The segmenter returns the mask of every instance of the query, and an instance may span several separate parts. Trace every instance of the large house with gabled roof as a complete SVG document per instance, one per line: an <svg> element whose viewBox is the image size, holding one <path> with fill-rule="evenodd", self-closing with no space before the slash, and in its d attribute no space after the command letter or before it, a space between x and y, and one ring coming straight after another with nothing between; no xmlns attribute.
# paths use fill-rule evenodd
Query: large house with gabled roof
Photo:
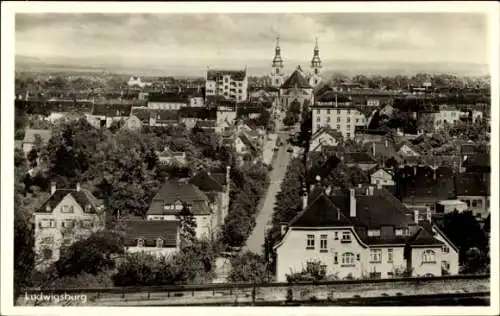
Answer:
<svg viewBox="0 0 500 316"><path fill-rule="evenodd" d="M91 233L105 228L104 206L103 202L95 197L89 190L80 187L79 182L74 189L63 189L57 188L56 183L52 183L51 188L50 197L33 214L33 219L35 226L35 248L36 260L35 264L37 269L42 270L60 258L60 250L62 246L68 246L80 239L88 237Z"/></svg>
<svg viewBox="0 0 500 316"><path fill-rule="evenodd" d="M449 251L457 251L448 239L434 237L433 233L419 225L417 220L406 215L407 208L385 190L370 186L351 189L348 197L342 193L325 190L317 190L308 198L304 197L303 210L296 215L282 230L281 240L275 245L277 282L287 281L287 275L301 271L308 261L319 260L328 274L341 279L348 278L389 278L399 276L405 271L412 276L442 276L442 265L452 266L453 270L447 270L452 274L458 273L458 256L443 256L444 247ZM450 258L457 261L449 263Z"/></svg>

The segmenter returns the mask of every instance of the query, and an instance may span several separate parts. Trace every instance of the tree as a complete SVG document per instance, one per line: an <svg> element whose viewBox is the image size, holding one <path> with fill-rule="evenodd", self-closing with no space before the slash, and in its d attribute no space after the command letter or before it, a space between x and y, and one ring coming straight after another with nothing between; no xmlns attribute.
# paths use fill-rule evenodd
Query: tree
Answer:
<svg viewBox="0 0 500 316"><path fill-rule="evenodd" d="M471 211L461 212L455 211L451 213L445 214L442 225L442 229L445 234L459 249L459 260L461 264L465 264L467 260L467 251L472 248L478 248L479 251L485 252L488 245L488 240L484 232L481 228L478 222ZM468 232L465 235L464 232Z"/></svg>
<svg viewBox="0 0 500 316"><path fill-rule="evenodd" d="M29 221L29 217L23 212L15 208L14 213L14 292L14 302L20 294L23 288L31 285L31 280L30 275L34 268L35 261L34 246L34 237L33 228Z"/></svg>
<svg viewBox="0 0 500 316"><path fill-rule="evenodd" d="M325 279L326 275L326 265L322 264L322 262L318 260L311 260L306 263L306 267L301 270L303 271L297 272L293 272L287 275L286 274L287 282L291 283L305 281L320 281Z"/></svg>
<svg viewBox="0 0 500 316"><path fill-rule="evenodd" d="M195 219L188 205L183 205L182 209L177 215L179 222L179 226L181 242L181 247L185 247L194 243L196 239L196 230L197 224Z"/></svg>
<svg viewBox="0 0 500 316"><path fill-rule="evenodd" d="M233 282L240 282L265 283L267 280L267 272L266 263L264 257L254 253L250 252L246 252L239 255L231 260L231 269L229 277L229 280Z"/></svg>

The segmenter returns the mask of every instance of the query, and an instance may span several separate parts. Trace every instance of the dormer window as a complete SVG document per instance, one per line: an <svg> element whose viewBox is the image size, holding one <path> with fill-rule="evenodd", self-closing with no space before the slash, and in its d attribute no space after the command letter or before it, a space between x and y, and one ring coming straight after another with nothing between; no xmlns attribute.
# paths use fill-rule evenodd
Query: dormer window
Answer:
<svg viewBox="0 0 500 316"><path fill-rule="evenodd" d="M159 238L156 240L156 247L158 248L162 248L163 246L163 239Z"/></svg>
<svg viewBox="0 0 500 316"><path fill-rule="evenodd" d="M395 235L398 236L403 236L404 232L404 230L402 229L396 229L395 231Z"/></svg>
<svg viewBox="0 0 500 316"><path fill-rule="evenodd" d="M137 239L137 247L144 247L144 240L142 238L138 238L140 239Z"/></svg>
<svg viewBox="0 0 500 316"><path fill-rule="evenodd" d="M345 243L351 242L351 236L350 232L343 232L342 235L342 242L347 242Z"/></svg>
<svg viewBox="0 0 500 316"><path fill-rule="evenodd" d="M381 234L379 229L369 229L368 232L367 231L369 237L377 237L381 235L379 234Z"/></svg>
<svg viewBox="0 0 500 316"><path fill-rule="evenodd" d="M46 211L49 212L51 211L51 209L50 205L47 205L46 207Z"/></svg>

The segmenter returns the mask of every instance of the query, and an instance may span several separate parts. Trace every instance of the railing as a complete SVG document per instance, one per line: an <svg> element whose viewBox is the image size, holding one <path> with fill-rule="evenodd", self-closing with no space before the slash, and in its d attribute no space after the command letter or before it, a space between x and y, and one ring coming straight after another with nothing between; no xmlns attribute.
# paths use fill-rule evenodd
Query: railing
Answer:
<svg viewBox="0 0 500 316"><path fill-rule="evenodd" d="M275 288L291 286L296 287L305 287L313 285L317 286L326 285L359 285L374 284L404 282L418 284L423 282L436 281L471 280L489 280L490 275L451 275L453 276L429 277L412 277L381 279L359 280L346 280L324 281L313 282L311 281L291 283L283 282L265 283L261 284L245 283L217 283L189 285L171 285L149 286L128 286L124 287L92 288L26 288L24 292L32 293L39 292L50 292L54 294L63 293L71 294L72 293L100 293L117 294L147 292L149 293L166 292L179 292L202 291L229 290L251 288Z"/></svg>

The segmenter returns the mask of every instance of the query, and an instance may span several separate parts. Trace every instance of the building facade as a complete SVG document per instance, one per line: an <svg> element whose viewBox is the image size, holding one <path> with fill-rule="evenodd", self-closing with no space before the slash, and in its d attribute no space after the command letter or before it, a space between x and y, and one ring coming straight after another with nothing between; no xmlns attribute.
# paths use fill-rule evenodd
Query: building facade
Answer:
<svg viewBox="0 0 500 316"><path fill-rule="evenodd" d="M248 86L247 73L246 69L242 70L207 70L205 96L220 96L227 100L232 100L238 102L243 102L247 100L248 96Z"/></svg>
<svg viewBox="0 0 500 316"><path fill-rule="evenodd" d="M341 133L344 139L355 139L355 130L356 126L365 126L367 121L366 116L356 108L352 106L348 99L340 99L330 101L317 101L312 107L312 134L316 133L321 127L328 127Z"/></svg>
<svg viewBox="0 0 500 316"><path fill-rule="evenodd" d="M36 258L35 265L37 269L42 270L60 259L61 247L66 247L80 239L88 237L91 233L104 229L105 225L104 212L104 204L99 200L89 191L82 188L77 184L75 189L58 189L55 183L51 184L51 194L47 201L45 201L41 207L33 213L33 218L35 226L35 249Z"/></svg>

